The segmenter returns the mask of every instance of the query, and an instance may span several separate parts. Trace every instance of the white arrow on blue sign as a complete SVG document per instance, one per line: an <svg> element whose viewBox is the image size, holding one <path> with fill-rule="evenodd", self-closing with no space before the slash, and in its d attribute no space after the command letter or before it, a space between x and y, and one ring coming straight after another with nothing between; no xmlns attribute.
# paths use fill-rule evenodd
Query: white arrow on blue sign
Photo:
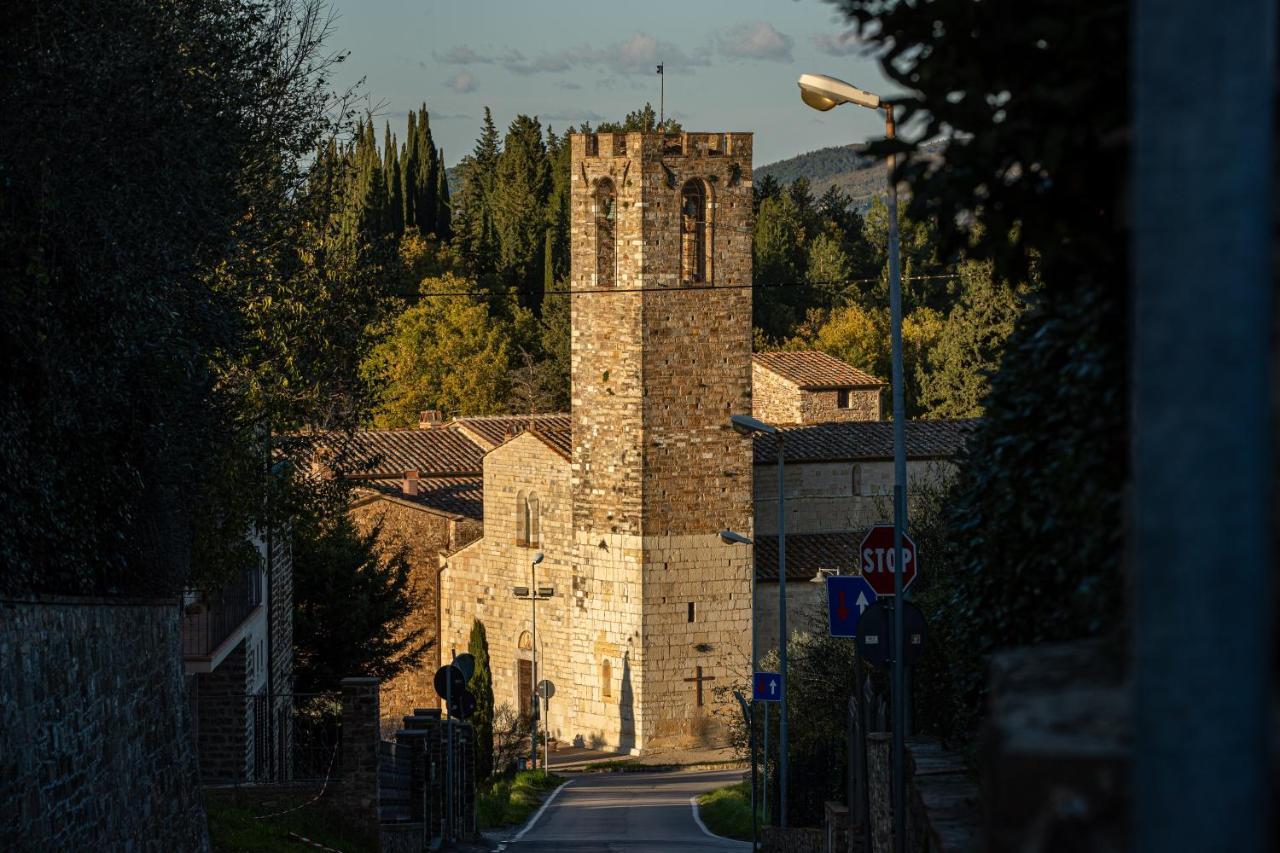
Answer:
<svg viewBox="0 0 1280 853"><path fill-rule="evenodd" d="M856 637L858 622L863 612L877 600L877 595L867 580L859 575L846 575L842 576L828 576L827 585L830 635L834 637Z"/></svg>
<svg viewBox="0 0 1280 853"><path fill-rule="evenodd" d="M780 702L782 697L782 683L780 673L764 672L755 672L753 679L753 697L755 701Z"/></svg>

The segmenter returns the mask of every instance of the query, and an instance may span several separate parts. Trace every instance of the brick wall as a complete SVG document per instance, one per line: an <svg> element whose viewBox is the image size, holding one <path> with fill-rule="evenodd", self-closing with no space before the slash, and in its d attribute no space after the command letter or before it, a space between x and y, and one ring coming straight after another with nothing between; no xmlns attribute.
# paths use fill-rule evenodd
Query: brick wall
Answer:
<svg viewBox="0 0 1280 853"><path fill-rule="evenodd" d="M177 603L133 603L83 599L47 599L40 603L0 602L0 816L0 849L12 851L75 850L79 849L208 851L209 844L195 755L190 742L188 712L183 679Z"/></svg>
<svg viewBox="0 0 1280 853"><path fill-rule="evenodd" d="M882 389L853 389L849 391L849 406L839 407L838 390L803 390L793 382L758 364L752 364L752 386L753 416L770 424L803 424L842 421L877 421L881 419Z"/></svg>

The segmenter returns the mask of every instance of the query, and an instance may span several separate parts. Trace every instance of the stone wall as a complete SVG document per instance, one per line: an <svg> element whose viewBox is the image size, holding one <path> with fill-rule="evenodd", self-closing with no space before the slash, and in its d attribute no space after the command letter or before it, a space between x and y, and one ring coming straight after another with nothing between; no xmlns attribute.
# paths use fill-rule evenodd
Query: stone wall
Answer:
<svg viewBox="0 0 1280 853"><path fill-rule="evenodd" d="M410 567L411 594L416 605L404 626L403 631L421 630L434 644L420 664L381 684L381 708L384 736L389 737L401 724L402 717L413 713L414 708L438 706L439 700L434 691L432 680L440 658L439 605L438 594L440 554L462 546L479 537L481 528L478 522L439 512L415 503L380 496L358 502L352 507L351 515L361 533L381 524L379 546L385 553L403 548Z"/></svg>
<svg viewBox="0 0 1280 853"><path fill-rule="evenodd" d="M212 672L193 675L188 678L188 694L194 718L193 723L202 779L205 784L219 784L252 780L253 755L252 700L247 689L246 652L248 640L242 639Z"/></svg>
<svg viewBox="0 0 1280 853"><path fill-rule="evenodd" d="M443 592L441 662L467 650L473 621L477 618L486 626L495 702L518 708L518 662L531 660L531 649L521 647L521 638L532 634L531 603L514 597L513 586L532 586L532 557L540 549L545 559L537 568L537 586L554 586L555 596L538 603L539 680L548 678L557 688L549 707L550 732L561 740L616 746L619 733L618 714L600 697L609 691L599 682L600 666L594 662L593 638L579 637L574 631L575 619L596 606L600 596L614 591L584 583L575 569L569 462L536 436L525 432L486 455L484 462L485 537L452 554L440 578ZM538 546L517 542L518 497L536 491L540 514ZM621 660L614 660L615 674L621 669Z"/></svg>
<svg viewBox="0 0 1280 853"><path fill-rule="evenodd" d="M792 633L799 631L827 631L827 613L826 584L792 580L787 583L787 609L788 631ZM754 615L757 650L759 657L778 647L779 633L778 582L757 582L755 589L755 606Z"/></svg>
<svg viewBox="0 0 1280 853"><path fill-rule="evenodd" d="M0 849L11 851L77 850L202 851L210 849L197 767L191 743L182 665L177 602L137 602L66 598L26 602L0 602L0 816Z"/></svg>
<svg viewBox="0 0 1280 853"><path fill-rule="evenodd" d="M870 460L857 462L785 463L787 534L844 531L861 531L874 524L892 522L893 460ZM756 465L754 473L754 528L757 535L777 535L777 471L775 465ZM924 481L939 482L950 476L952 463L936 460L907 460L908 492L913 484Z"/></svg>

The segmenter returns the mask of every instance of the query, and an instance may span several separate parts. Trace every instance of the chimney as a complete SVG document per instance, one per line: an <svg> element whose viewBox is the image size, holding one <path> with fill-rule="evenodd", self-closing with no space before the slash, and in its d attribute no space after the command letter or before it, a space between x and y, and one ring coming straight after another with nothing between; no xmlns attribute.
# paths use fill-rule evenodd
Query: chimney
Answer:
<svg viewBox="0 0 1280 853"><path fill-rule="evenodd" d="M437 409L420 410L419 429L426 429L443 422L443 414L441 410Z"/></svg>
<svg viewBox="0 0 1280 853"><path fill-rule="evenodd" d="M405 471L402 486L403 493L408 496L416 496L420 493L419 480L419 470Z"/></svg>

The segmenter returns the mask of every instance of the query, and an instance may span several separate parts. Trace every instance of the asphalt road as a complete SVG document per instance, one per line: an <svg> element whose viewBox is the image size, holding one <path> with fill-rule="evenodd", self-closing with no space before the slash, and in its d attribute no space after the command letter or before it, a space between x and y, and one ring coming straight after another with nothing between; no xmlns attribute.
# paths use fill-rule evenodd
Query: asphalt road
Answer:
<svg viewBox="0 0 1280 853"><path fill-rule="evenodd" d="M522 833L505 843L505 849L513 853L530 851L643 853L647 851L711 851L740 853L750 850L750 843L712 837L697 824L689 798L703 792L742 780L742 770L716 771L581 774L574 777Z"/></svg>

